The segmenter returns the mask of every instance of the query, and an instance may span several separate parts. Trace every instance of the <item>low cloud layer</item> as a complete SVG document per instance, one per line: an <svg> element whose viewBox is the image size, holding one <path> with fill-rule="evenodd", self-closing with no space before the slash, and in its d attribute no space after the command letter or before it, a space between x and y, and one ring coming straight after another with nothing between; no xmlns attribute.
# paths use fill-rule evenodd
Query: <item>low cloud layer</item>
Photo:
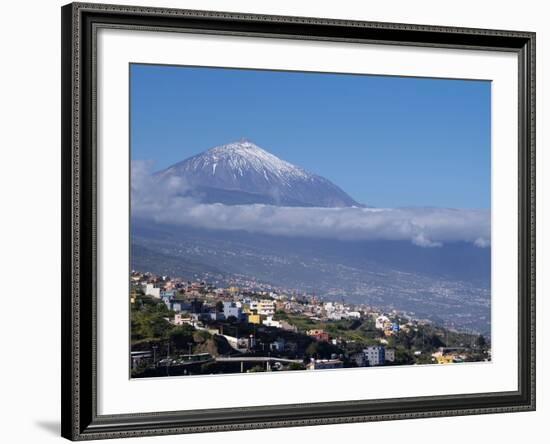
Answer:
<svg viewBox="0 0 550 444"><path fill-rule="evenodd" d="M402 208L392 209L370 208L325 208L281 207L261 204L245 205L204 204L182 195L187 185L180 179L174 179L160 183L151 177L148 164L141 162L132 162L132 216L172 224L224 230L238 230L275 235L330 238L344 240L406 240L421 247L441 247L445 242L467 241L481 248L490 247L490 212L486 210L474 210L431 208Z"/></svg>

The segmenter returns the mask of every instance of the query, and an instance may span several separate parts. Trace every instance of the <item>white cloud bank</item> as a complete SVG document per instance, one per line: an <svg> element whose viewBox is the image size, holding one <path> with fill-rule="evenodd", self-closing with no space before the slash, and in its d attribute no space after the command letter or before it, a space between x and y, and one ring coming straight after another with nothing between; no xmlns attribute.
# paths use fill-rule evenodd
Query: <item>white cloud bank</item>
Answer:
<svg viewBox="0 0 550 444"><path fill-rule="evenodd" d="M330 238L344 240L407 240L421 247L441 247L445 242L467 241L481 248L490 246L490 210L429 208L399 208L393 209L371 208L328 208L282 207L261 204L243 205L203 204L191 198L180 196L186 185L180 178L159 184L149 173L148 164L141 162L132 162L132 216L172 224L224 230L238 230L275 235Z"/></svg>

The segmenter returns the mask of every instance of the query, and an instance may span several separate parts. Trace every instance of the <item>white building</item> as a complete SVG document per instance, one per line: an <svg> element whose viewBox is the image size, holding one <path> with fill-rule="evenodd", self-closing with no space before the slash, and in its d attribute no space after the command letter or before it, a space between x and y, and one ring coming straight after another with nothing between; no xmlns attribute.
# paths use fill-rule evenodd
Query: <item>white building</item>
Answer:
<svg viewBox="0 0 550 444"><path fill-rule="evenodd" d="M228 301L224 301L223 304L223 313L226 319L231 318L229 317L234 317L239 320L242 319L243 315L242 309L239 302Z"/></svg>
<svg viewBox="0 0 550 444"><path fill-rule="evenodd" d="M275 302L272 300L262 300L258 301L254 300L250 302L250 310L255 311L259 314L267 317L275 315Z"/></svg>
<svg viewBox="0 0 550 444"><path fill-rule="evenodd" d="M268 317L264 320L263 320L262 324L266 326L271 327L281 328L282 326L281 322L274 320L273 321L273 316L266 316Z"/></svg>
<svg viewBox="0 0 550 444"><path fill-rule="evenodd" d="M327 312L327 318L331 320L341 320L344 318L344 314L342 312L336 311L330 311L332 312Z"/></svg>
<svg viewBox="0 0 550 444"><path fill-rule="evenodd" d="M160 288L155 287L154 284L148 283L147 282L144 289L145 295L152 296L158 299L160 299Z"/></svg>
<svg viewBox="0 0 550 444"><path fill-rule="evenodd" d="M370 366L374 366L383 365L385 362L385 346L370 346L362 350Z"/></svg>
<svg viewBox="0 0 550 444"><path fill-rule="evenodd" d="M388 362L394 362L395 360L395 349L386 349L385 352L385 361Z"/></svg>
<svg viewBox="0 0 550 444"><path fill-rule="evenodd" d="M350 319L360 319L361 317L361 313L357 311L350 311L346 313L347 318Z"/></svg>
<svg viewBox="0 0 550 444"><path fill-rule="evenodd" d="M178 325L179 326L184 324L184 315L183 315L180 313L176 313L172 322L174 325Z"/></svg>
<svg viewBox="0 0 550 444"><path fill-rule="evenodd" d="M375 325L376 329L381 329L381 330L385 329L388 325L391 325L391 320L390 322L389 318L384 315L381 315L377 317L375 321Z"/></svg>

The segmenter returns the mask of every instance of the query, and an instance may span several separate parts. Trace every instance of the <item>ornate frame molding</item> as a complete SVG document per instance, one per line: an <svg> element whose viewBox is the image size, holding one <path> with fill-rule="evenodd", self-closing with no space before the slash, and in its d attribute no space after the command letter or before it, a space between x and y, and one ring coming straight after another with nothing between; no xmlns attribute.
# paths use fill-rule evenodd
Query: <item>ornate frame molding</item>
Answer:
<svg viewBox="0 0 550 444"><path fill-rule="evenodd" d="M278 16L96 4L74 3L62 7L62 350L62 436L72 440L80 440L281 427L524 411L535 410L535 33L525 32L326 19L322 18ZM380 401L347 401L324 403L116 415L97 416L96 360L96 203L95 124L96 120L95 49L96 31L99 27L179 32L200 32L273 38L286 38L503 51L516 52L519 62L519 187L520 228L518 233L519 251L519 390L514 392L395 399Z"/></svg>

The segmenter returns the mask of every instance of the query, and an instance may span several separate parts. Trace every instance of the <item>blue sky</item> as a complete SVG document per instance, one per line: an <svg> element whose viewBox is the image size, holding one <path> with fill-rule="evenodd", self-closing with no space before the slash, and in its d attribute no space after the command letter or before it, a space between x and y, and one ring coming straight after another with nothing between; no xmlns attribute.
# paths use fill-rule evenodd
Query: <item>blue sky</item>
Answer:
<svg viewBox="0 0 550 444"><path fill-rule="evenodd" d="M490 100L490 82L355 75L283 72L231 69L181 67L132 64L131 69L131 160L154 160L156 169L161 169L207 149L245 137L274 154L309 171L328 178L359 202L379 207L397 207L422 206L456 208L490 208Z"/></svg>

